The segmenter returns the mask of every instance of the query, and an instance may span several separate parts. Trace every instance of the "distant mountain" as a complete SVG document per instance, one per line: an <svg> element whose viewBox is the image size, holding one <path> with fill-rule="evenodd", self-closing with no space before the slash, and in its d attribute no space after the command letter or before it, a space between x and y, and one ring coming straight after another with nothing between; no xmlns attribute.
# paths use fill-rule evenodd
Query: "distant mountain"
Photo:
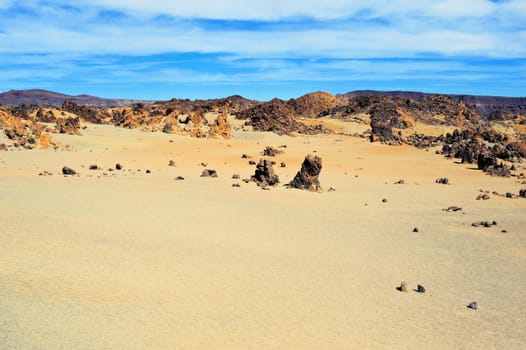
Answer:
<svg viewBox="0 0 526 350"><path fill-rule="evenodd" d="M446 96L455 100L464 102L482 116L487 116L494 112L526 113L526 97L508 97L486 96L467 95L455 94L436 94L416 92L406 91L386 91L362 90L358 90L343 94L338 96L350 99L352 98L364 96L383 96L405 98L410 98L414 100L418 100L435 95Z"/></svg>
<svg viewBox="0 0 526 350"><path fill-rule="evenodd" d="M129 105L135 102L144 102L140 101L125 99L110 99L97 97L83 94L84 95L73 96L50 91L38 89L33 89L31 90L11 90L0 94L0 105L7 105L18 106L23 104L28 105L53 106L58 106L62 105L64 101L71 101L79 105L106 107L113 106L124 106Z"/></svg>

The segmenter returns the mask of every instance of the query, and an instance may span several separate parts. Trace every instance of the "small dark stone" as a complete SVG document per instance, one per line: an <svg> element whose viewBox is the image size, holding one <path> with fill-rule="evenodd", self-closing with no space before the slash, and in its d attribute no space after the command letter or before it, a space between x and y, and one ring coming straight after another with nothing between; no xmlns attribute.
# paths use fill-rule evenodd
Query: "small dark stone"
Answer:
<svg viewBox="0 0 526 350"><path fill-rule="evenodd" d="M507 232L507 230L501 230L501 234L502 233L506 234Z"/></svg>
<svg viewBox="0 0 526 350"><path fill-rule="evenodd" d="M425 293L426 291L425 287L419 284L417 286L417 290L415 290L419 293Z"/></svg>
<svg viewBox="0 0 526 350"><path fill-rule="evenodd" d="M179 181L181 180L184 180L184 177L180 176L178 176L174 179Z"/></svg>
<svg viewBox="0 0 526 350"><path fill-rule="evenodd" d="M462 210L462 208L457 206L450 206L450 207L443 209L443 211L452 212L454 212Z"/></svg>
<svg viewBox="0 0 526 350"><path fill-rule="evenodd" d="M201 162L200 164L202 167L206 167L208 164L207 163Z"/></svg>
<svg viewBox="0 0 526 350"><path fill-rule="evenodd" d="M150 174L151 172L148 168L146 171L147 174Z"/></svg>
<svg viewBox="0 0 526 350"><path fill-rule="evenodd" d="M246 159L248 159L250 157L246 154L242 154L241 158Z"/></svg>
<svg viewBox="0 0 526 350"><path fill-rule="evenodd" d="M247 163L249 163L249 165L256 165L256 162L253 160L251 160Z"/></svg>
<svg viewBox="0 0 526 350"><path fill-rule="evenodd" d="M284 168L285 166L286 168L286 163L285 162L281 162L280 167Z"/></svg>
<svg viewBox="0 0 526 350"><path fill-rule="evenodd" d="M475 199L480 200L489 200L490 198L491 197L487 194L482 194L476 197L478 198Z"/></svg>
<svg viewBox="0 0 526 350"><path fill-rule="evenodd" d="M399 180L394 183L395 184L405 184L405 180L401 179Z"/></svg>
<svg viewBox="0 0 526 350"><path fill-rule="evenodd" d="M217 173L216 170L212 169L206 169L202 172L201 177L217 177Z"/></svg>
<svg viewBox="0 0 526 350"><path fill-rule="evenodd" d="M235 173L232 177L232 179L240 179L240 175L236 174Z"/></svg>
<svg viewBox="0 0 526 350"><path fill-rule="evenodd" d="M176 165L174 161L173 160L169 160L168 166L175 167Z"/></svg>
<svg viewBox="0 0 526 350"><path fill-rule="evenodd" d="M62 169L62 173L65 175L73 175L77 174L76 171L71 168L70 168L66 166L65 165Z"/></svg>
<svg viewBox="0 0 526 350"><path fill-rule="evenodd" d="M476 310L478 309L478 303L475 301L474 301L470 303L466 306L471 309Z"/></svg>
<svg viewBox="0 0 526 350"><path fill-rule="evenodd" d="M119 163L118 162L115 166L115 169L120 170L122 170L122 165Z"/></svg>
<svg viewBox="0 0 526 350"><path fill-rule="evenodd" d="M232 187L240 187L240 184L239 183L236 183L232 184Z"/></svg>
<svg viewBox="0 0 526 350"><path fill-rule="evenodd" d="M442 178L435 179L437 180L435 182L439 184L449 184L449 179L446 177Z"/></svg>
<svg viewBox="0 0 526 350"><path fill-rule="evenodd" d="M492 225L495 225L496 227L497 223L496 221L492 221Z"/></svg>
<svg viewBox="0 0 526 350"><path fill-rule="evenodd" d="M420 231L419 230L417 227L414 227L412 232L416 233Z"/></svg>
<svg viewBox="0 0 526 350"><path fill-rule="evenodd" d="M513 194L509 192L506 193L506 198L513 198Z"/></svg>
<svg viewBox="0 0 526 350"><path fill-rule="evenodd" d="M89 170L97 170L98 168L98 166L96 165L90 165L89 168Z"/></svg>
<svg viewBox="0 0 526 350"><path fill-rule="evenodd" d="M387 201L386 197L385 199L384 197L382 200L383 203L386 203Z"/></svg>
<svg viewBox="0 0 526 350"><path fill-rule="evenodd" d="M402 292L408 292L408 286L406 282L401 282L401 285L396 289Z"/></svg>

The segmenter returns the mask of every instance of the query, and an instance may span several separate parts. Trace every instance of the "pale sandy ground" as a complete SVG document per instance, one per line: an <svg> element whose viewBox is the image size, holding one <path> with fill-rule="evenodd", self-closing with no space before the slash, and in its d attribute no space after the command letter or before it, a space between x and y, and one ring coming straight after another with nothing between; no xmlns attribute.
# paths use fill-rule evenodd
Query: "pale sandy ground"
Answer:
<svg viewBox="0 0 526 350"><path fill-rule="evenodd" d="M44 150L0 152L0 349L525 349L526 337L526 199L508 199L491 195L490 201L475 201L480 189L516 193L525 186L512 179L493 178L435 154L408 147L390 147L344 136L282 137L270 134L237 133L234 140L205 140L92 125L81 136L55 136L59 141L73 145L73 151ZM252 183L233 189L232 173L247 177L255 170L240 154L247 153L257 161L265 145L278 146L286 143L285 153L275 160L287 162L287 168L275 167L283 182L290 181L307 153L317 151L325 164L319 180L325 188L334 187L337 191L318 194L278 187L265 192ZM428 291L424 294L399 292L394 288L406 280L413 289L420 282ZM112 168L117 161L124 165L124 172L89 171L89 164ZM200 178L202 161L218 171L219 178ZM57 175L64 164L81 172L77 178ZM473 228L470 224L482 220L496 220L499 224L491 228ZM435 185L436 177L448 176L452 185ZM456 204L465 211L450 213L440 209ZM475 299L480 307L475 311L465 307ZM36 176L45 169L55 176ZM166 166L172 158L177 167ZM405 185L392 184L402 178ZM173 180L180 174L185 181Z"/></svg>

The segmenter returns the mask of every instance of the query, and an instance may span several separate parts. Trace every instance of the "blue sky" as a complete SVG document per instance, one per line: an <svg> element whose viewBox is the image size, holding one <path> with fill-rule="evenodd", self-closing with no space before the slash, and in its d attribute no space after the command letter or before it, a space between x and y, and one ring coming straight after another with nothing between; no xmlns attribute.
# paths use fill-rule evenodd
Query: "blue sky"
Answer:
<svg viewBox="0 0 526 350"><path fill-rule="evenodd" d="M394 90L512 96L526 96L526 0L491 1L487 0L420 0L378 0L360 1L338 0L224 0L220 1L116 0L0 0L0 90L42 88L76 95L84 93L107 97L162 100L172 98L211 98L239 94L253 99L288 98L319 90L341 93L359 89Z"/></svg>

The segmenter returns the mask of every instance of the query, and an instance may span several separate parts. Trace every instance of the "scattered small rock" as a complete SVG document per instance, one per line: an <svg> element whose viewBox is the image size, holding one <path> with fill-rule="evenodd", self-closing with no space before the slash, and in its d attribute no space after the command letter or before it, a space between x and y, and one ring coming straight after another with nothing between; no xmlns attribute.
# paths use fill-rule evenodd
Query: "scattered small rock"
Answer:
<svg viewBox="0 0 526 350"><path fill-rule="evenodd" d="M71 168L70 168L66 166L65 165L62 169L62 173L65 175L76 175L77 173L76 171Z"/></svg>
<svg viewBox="0 0 526 350"><path fill-rule="evenodd" d="M425 293L426 291L425 287L419 284L418 283L416 291L419 293Z"/></svg>
<svg viewBox="0 0 526 350"><path fill-rule="evenodd" d="M478 195L476 199L477 200L489 200L490 198L491 197L487 194L480 194L482 195Z"/></svg>
<svg viewBox="0 0 526 350"><path fill-rule="evenodd" d="M495 221L490 222L488 221L478 221L480 222L475 222L471 224L471 226L476 227L483 227L488 228L492 226L497 225L497 222Z"/></svg>
<svg viewBox="0 0 526 350"><path fill-rule="evenodd" d="M408 286L406 282L401 282L401 285L396 289L402 292L408 292Z"/></svg>
<svg viewBox="0 0 526 350"><path fill-rule="evenodd" d="M122 165L119 163L118 162L115 166L115 169L118 170L122 170Z"/></svg>
<svg viewBox="0 0 526 350"><path fill-rule="evenodd" d="M256 165L256 162L253 160L251 160L247 163L250 165Z"/></svg>
<svg viewBox="0 0 526 350"><path fill-rule="evenodd" d="M281 162L280 165L281 168L285 168L286 167L286 163L285 162Z"/></svg>
<svg viewBox="0 0 526 350"><path fill-rule="evenodd" d="M231 185L233 186L231 187L239 187L237 188L241 187L239 183L235 183Z"/></svg>
<svg viewBox="0 0 526 350"><path fill-rule="evenodd" d="M513 198L513 194L509 192L506 193L506 198Z"/></svg>
<svg viewBox="0 0 526 350"><path fill-rule="evenodd" d="M449 207L441 210L448 212L456 212L462 210L462 208L457 206L451 206Z"/></svg>
<svg viewBox="0 0 526 350"><path fill-rule="evenodd" d="M234 174L233 176L232 174L232 179L240 179L240 175L236 174Z"/></svg>
<svg viewBox="0 0 526 350"><path fill-rule="evenodd" d="M414 227L412 232L416 233L420 232L419 231L418 227Z"/></svg>
<svg viewBox="0 0 526 350"><path fill-rule="evenodd" d="M246 154L242 154L241 158L244 159L246 159L251 158Z"/></svg>
<svg viewBox="0 0 526 350"><path fill-rule="evenodd" d="M383 203L387 203L385 202L389 201L385 198L383 198L382 201Z"/></svg>
<svg viewBox="0 0 526 350"><path fill-rule="evenodd" d="M207 167L208 163L201 162L200 165L203 167Z"/></svg>
<svg viewBox="0 0 526 350"><path fill-rule="evenodd" d="M523 198L526 198L526 189L521 189L519 192L519 196Z"/></svg>
<svg viewBox="0 0 526 350"><path fill-rule="evenodd" d="M148 168L145 172L148 174L152 173L151 172Z"/></svg>
<svg viewBox="0 0 526 350"><path fill-rule="evenodd" d="M475 301L471 302L466 306L471 309L476 310L478 309L478 303Z"/></svg>
<svg viewBox="0 0 526 350"><path fill-rule="evenodd" d="M181 176L177 176L175 179L175 180L180 181L185 179L185 178Z"/></svg>
<svg viewBox="0 0 526 350"><path fill-rule="evenodd" d="M503 229L505 230L501 230L501 233L506 234L507 232L507 230Z"/></svg>
<svg viewBox="0 0 526 350"><path fill-rule="evenodd" d="M173 160L169 160L168 166L175 167L176 165L174 161Z"/></svg>
<svg viewBox="0 0 526 350"><path fill-rule="evenodd" d="M401 179L399 180L394 183L395 184L405 184L405 180Z"/></svg>
<svg viewBox="0 0 526 350"><path fill-rule="evenodd" d="M449 179L446 177L442 177L444 178L437 178L435 182L439 184L447 184L445 185L449 184Z"/></svg>
<svg viewBox="0 0 526 350"><path fill-rule="evenodd" d="M206 169L202 172L201 177L217 177L217 173L216 170L212 169Z"/></svg>
<svg viewBox="0 0 526 350"><path fill-rule="evenodd" d="M98 170L98 166L96 165L90 165L89 168L89 170Z"/></svg>
<svg viewBox="0 0 526 350"><path fill-rule="evenodd" d="M263 151L263 156L269 156L274 157L284 152L281 150L279 150L270 146L266 146L264 150Z"/></svg>
<svg viewBox="0 0 526 350"><path fill-rule="evenodd" d="M328 192L332 192L336 191L336 189L332 187L331 186L328 190Z"/></svg>

